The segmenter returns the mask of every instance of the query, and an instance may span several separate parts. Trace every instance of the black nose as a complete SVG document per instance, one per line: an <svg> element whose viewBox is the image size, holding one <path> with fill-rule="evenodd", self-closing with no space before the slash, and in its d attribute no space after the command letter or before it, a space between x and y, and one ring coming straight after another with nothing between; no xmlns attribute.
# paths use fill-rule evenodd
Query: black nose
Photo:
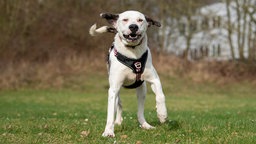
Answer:
<svg viewBox="0 0 256 144"><path fill-rule="evenodd" d="M135 24L131 24L129 27L129 28L134 34L137 30L138 32L138 26Z"/></svg>

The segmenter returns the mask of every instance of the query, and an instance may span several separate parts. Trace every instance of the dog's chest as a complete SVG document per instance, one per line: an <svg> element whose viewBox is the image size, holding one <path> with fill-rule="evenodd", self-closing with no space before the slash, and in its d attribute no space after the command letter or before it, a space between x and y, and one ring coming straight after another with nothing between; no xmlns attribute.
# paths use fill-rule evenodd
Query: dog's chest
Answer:
<svg viewBox="0 0 256 144"><path fill-rule="evenodd" d="M136 74L135 74L129 69L126 70L129 72L126 73L125 78L125 82L128 83L134 83L132 82L136 81Z"/></svg>
<svg viewBox="0 0 256 144"><path fill-rule="evenodd" d="M125 69L126 73L123 73L124 77L123 86L126 88L135 88L139 86L143 83L142 77L141 77L144 71L146 64L148 55L148 51L145 51L140 58L136 59L129 58L124 55L123 55L117 51L113 46L112 48L113 53L114 51L114 55L117 61L124 66L125 66Z"/></svg>
<svg viewBox="0 0 256 144"><path fill-rule="evenodd" d="M128 68L127 70L126 68L126 72L127 72L124 77L124 81L123 84L124 86L128 86L132 85L136 83L136 81L143 81L143 76L144 78L143 72L141 75L139 79L138 80L138 75L134 73Z"/></svg>

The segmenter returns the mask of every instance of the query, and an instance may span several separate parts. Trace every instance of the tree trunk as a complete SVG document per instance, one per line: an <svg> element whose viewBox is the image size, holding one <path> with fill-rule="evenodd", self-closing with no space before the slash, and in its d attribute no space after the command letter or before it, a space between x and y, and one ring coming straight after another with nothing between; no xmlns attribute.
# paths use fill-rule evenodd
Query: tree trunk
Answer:
<svg viewBox="0 0 256 144"><path fill-rule="evenodd" d="M228 39L230 47L231 55L233 61L235 58L234 49L232 37L233 32L232 29L233 27L231 21L231 16L229 7L230 5L230 0L226 0L227 17L228 17L227 27L228 31Z"/></svg>
<svg viewBox="0 0 256 144"><path fill-rule="evenodd" d="M248 4L248 0L244 0L243 7L242 5L243 15L244 13L243 18L244 23L243 25L242 36L241 47L242 55L243 55L242 59L245 59L244 55L244 51L246 38L249 39L249 34L247 32L248 27L247 27L249 23L247 20L248 13L247 12L246 7ZM247 39L247 43L248 41ZM249 46L248 47L249 49Z"/></svg>
<svg viewBox="0 0 256 144"><path fill-rule="evenodd" d="M189 7L188 5L187 18L187 28L185 33L186 41L186 47L185 54L185 58L188 58L188 54L190 50L192 35L193 37L193 33L191 29L192 19L191 21L192 9L192 4L193 4L191 0L189 0L188 3Z"/></svg>

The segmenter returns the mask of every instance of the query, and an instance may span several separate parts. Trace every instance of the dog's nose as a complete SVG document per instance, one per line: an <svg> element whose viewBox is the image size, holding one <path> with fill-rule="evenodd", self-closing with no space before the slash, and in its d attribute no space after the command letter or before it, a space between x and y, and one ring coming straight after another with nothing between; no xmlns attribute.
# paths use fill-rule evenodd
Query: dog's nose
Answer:
<svg viewBox="0 0 256 144"><path fill-rule="evenodd" d="M131 24L129 27L129 28L133 33L139 30L137 29L139 28L136 24Z"/></svg>

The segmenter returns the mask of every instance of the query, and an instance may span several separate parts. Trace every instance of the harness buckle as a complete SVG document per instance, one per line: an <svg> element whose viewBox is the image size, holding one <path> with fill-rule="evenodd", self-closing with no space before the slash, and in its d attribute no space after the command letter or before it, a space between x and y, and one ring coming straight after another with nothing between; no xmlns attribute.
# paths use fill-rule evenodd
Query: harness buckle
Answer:
<svg viewBox="0 0 256 144"><path fill-rule="evenodd" d="M134 65L136 69L136 72L140 72L141 70L142 65L141 62L135 62Z"/></svg>

